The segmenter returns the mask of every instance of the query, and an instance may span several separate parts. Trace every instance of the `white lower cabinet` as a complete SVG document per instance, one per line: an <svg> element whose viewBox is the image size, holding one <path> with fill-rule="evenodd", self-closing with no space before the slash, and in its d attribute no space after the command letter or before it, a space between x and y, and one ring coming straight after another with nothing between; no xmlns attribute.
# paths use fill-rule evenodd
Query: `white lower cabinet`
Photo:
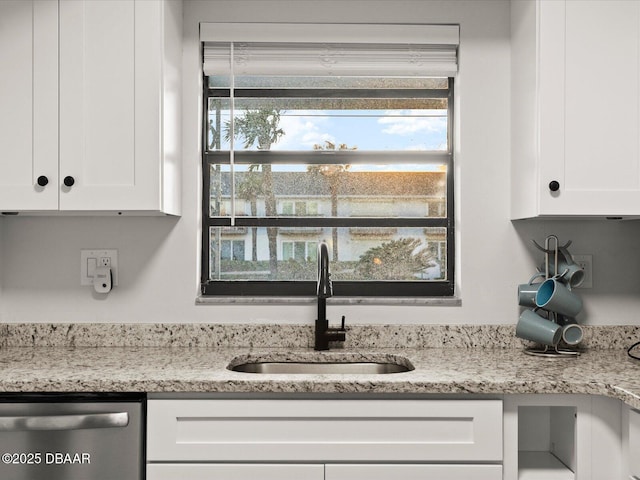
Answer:
<svg viewBox="0 0 640 480"><path fill-rule="evenodd" d="M154 480L274 480L324 480L324 465L268 464L156 464L147 466L147 480Z"/></svg>
<svg viewBox="0 0 640 480"><path fill-rule="evenodd" d="M414 465L408 464L386 465L336 465L330 464L325 466L325 480L472 480L502 480L502 465Z"/></svg>
<svg viewBox="0 0 640 480"><path fill-rule="evenodd" d="M370 465L314 464L310 465L288 464L152 464L147 467L147 480L239 480L399 480L502 480L502 467L498 465L444 465L374 464Z"/></svg>
<svg viewBox="0 0 640 480"><path fill-rule="evenodd" d="M504 480L620 480L624 478L622 472L622 403L618 400L596 395L505 395L504 400Z"/></svg>
<svg viewBox="0 0 640 480"><path fill-rule="evenodd" d="M147 480L176 480L184 478L199 480L269 480L273 479L376 480L498 480L502 479L502 400L375 400L327 399L302 400L206 399L150 399L148 403L147 452Z"/></svg>
<svg viewBox="0 0 640 480"><path fill-rule="evenodd" d="M627 451L628 477L632 480L640 480L640 412L632 409L627 409L628 419L628 442Z"/></svg>

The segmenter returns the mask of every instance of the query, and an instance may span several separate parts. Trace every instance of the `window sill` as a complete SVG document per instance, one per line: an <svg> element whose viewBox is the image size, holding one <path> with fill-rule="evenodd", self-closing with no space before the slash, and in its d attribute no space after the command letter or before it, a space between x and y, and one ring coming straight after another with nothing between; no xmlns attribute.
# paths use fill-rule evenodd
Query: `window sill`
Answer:
<svg viewBox="0 0 640 480"><path fill-rule="evenodd" d="M460 297L333 297L326 300L328 305L397 305L434 306L461 306L462 302ZM313 304L317 302L317 297L273 297L207 296L208 297L198 296L195 301L196 305L225 305L229 304L244 305L294 305Z"/></svg>

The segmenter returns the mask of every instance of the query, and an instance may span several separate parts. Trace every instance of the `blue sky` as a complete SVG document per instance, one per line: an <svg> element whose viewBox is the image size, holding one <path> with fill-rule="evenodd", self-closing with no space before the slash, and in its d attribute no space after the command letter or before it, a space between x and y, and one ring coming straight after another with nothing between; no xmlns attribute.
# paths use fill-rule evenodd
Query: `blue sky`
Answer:
<svg viewBox="0 0 640 480"><path fill-rule="evenodd" d="M344 143L359 150L377 151L384 150L446 150L446 135L447 121L443 111L428 110L376 111L287 111L281 116L280 127L286 132L278 143L272 146L272 150L311 150L314 144L323 145L326 140L338 145Z"/></svg>
<svg viewBox="0 0 640 480"><path fill-rule="evenodd" d="M363 111L335 110L289 110L282 113L279 126L285 133L276 144L272 145L271 150L312 150L315 144L324 145L326 140L338 145L344 143L359 150L374 151L392 150L396 151L411 150L416 151L435 150L446 151L447 124L446 111L438 110L396 110L392 111L374 110ZM229 117L229 111L222 111L223 124ZM236 141L236 148L242 147L242 138ZM241 115L242 111L237 111L236 116Z"/></svg>
<svg viewBox="0 0 640 480"><path fill-rule="evenodd" d="M279 126L285 133L278 142L272 145L271 150L292 151L312 151L315 145L325 145L326 140L338 146L344 143L350 148L357 147L357 151L447 151L447 122L446 111L439 110L284 110L281 115ZM406 170L433 171L439 167L426 166L353 165L352 170ZM292 166L278 166L275 170L284 170L299 169ZM235 149L243 147L242 139L236 139ZM222 111L223 119L228 117L229 111ZM236 112L236 116L243 115L241 110ZM222 149L230 148L223 144Z"/></svg>

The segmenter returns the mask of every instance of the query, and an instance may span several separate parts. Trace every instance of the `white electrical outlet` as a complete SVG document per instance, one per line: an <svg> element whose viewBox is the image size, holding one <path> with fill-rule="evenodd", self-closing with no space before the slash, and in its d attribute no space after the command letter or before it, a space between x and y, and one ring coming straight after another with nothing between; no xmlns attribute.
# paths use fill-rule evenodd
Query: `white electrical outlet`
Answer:
<svg viewBox="0 0 640 480"><path fill-rule="evenodd" d="M89 286L93 285L94 272L96 267L107 267L111 268L112 276L112 285L117 287L118 281L118 251L115 249L81 249L81 285L85 286Z"/></svg>
<svg viewBox="0 0 640 480"><path fill-rule="evenodd" d="M593 255L589 254L572 254L572 257L575 263L579 265L583 269L585 274L584 279L582 283L578 288L593 288L593 272L592 268L593 260Z"/></svg>

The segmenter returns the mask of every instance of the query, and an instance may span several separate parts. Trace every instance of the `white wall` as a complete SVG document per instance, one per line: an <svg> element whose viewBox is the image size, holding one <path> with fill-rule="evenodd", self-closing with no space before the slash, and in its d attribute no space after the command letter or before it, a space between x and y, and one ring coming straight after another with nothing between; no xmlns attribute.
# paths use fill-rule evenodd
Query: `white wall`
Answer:
<svg viewBox="0 0 640 480"><path fill-rule="evenodd" d="M266 306L195 306L199 274L199 157L200 109L198 21L301 22L459 23L461 27L460 72L456 82L456 148L458 276L462 307L433 307L329 306L329 317L336 320L343 313L351 323L472 323L511 324L517 322L516 285L527 280L540 256L530 245L531 236L541 241L550 232L574 240L573 253L594 253L595 289L583 292L587 310L582 320L592 324L631 324L637 322L634 312L640 307L639 254L636 240L640 229L634 222L520 222L515 225L509 221L510 79L509 1L341 0L245 0L221 1L185 1L184 35L183 214L182 218L49 218L19 217L3 218L0 248L1 293L0 320L7 322L238 322L311 323L315 317L314 305ZM106 299L93 296L88 287L79 287L80 248L118 248L120 265L120 284Z"/></svg>

